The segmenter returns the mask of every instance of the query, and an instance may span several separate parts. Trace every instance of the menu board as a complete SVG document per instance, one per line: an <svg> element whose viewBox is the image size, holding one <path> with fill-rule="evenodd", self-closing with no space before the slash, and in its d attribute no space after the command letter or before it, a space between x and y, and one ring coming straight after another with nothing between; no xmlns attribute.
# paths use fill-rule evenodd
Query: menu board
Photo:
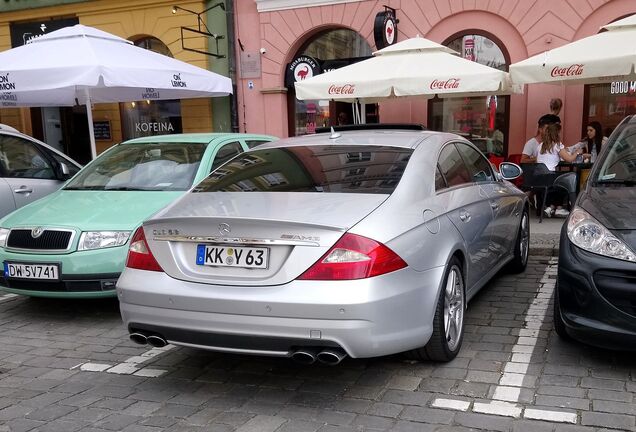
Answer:
<svg viewBox="0 0 636 432"><path fill-rule="evenodd" d="M109 120L102 121L93 121L93 128L94 132L95 140L103 140L108 141L112 140L111 133L111 125Z"/></svg>

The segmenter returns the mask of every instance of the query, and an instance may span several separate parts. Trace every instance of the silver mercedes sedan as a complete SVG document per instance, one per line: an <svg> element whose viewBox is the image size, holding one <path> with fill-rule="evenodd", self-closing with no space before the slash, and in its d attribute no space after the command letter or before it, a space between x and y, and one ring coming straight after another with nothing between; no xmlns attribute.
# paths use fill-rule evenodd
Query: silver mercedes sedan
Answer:
<svg viewBox="0 0 636 432"><path fill-rule="evenodd" d="M466 304L503 266L514 272L524 271L528 257L529 231L528 205L525 194L507 181L522 174L518 166L504 162L497 171L472 143L456 135L429 131L375 129L335 132L287 139L260 146L238 156L216 170L184 196L143 224L132 237L126 267L117 284L122 316L134 342L160 347L168 343L225 352L291 357L299 362L337 364L345 357L362 358L405 352L412 358L447 362L456 356L462 344Z"/></svg>

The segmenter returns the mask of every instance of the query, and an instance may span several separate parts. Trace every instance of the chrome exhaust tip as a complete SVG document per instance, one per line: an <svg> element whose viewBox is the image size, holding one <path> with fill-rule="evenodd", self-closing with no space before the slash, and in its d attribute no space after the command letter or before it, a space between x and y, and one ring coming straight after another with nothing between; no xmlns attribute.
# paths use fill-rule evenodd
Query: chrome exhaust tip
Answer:
<svg viewBox="0 0 636 432"><path fill-rule="evenodd" d="M130 340L136 343L141 345L145 345L148 343L147 338L144 334L136 332L129 334L129 336Z"/></svg>
<svg viewBox="0 0 636 432"><path fill-rule="evenodd" d="M148 344L156 348L161 348L167 345L168 343L162 336L156 335L151 335L146 338Z"/></svg>
<svg viewBox="0 0 636 432"><path fill-rule="evenodd" d="M306 348L302 348L295 351L291 354L291 358L296 362L302 364L308 365L313 364L316 360L316 350Z"/></svg>
<svg viewBox="0 0 636 432"><path fill-rule="evenodd" d="M332 348L330 349L326 349L322 351L317 354L317 360L325 364L333 366L338 364L348 355L342 349L336 348Z"/></svg>

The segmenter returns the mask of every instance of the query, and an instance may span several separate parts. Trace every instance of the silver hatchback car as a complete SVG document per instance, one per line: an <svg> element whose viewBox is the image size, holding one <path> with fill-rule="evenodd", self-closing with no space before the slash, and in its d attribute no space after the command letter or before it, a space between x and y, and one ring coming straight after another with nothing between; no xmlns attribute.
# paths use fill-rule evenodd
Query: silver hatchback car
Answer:
<svg viewBox="0 0 636 432"><path fill-rule="evenodd" d="M503 266L522 272L528 260L529 226L527 196L506 180L522 174L518 165L503 163L498 173L474 145L457 135L426 131L380 129L336 132L288 139L262 145L227 162L180 199L143 224L131 240L126 267L117 284L122 316L133 341L158 346L173 344L227 352L291 357L301 362L337 364L347 355L355 358L372 357L407 351L412 358L448 361L456 356L462 344L466 304Z"/></svg>
<svg viewBox="0 0 636 432"><path fill-rule="evenodd" d="M71 159L46 144L20 132L11 127L0 124L0 218L14 210L56 191L68 179L78 172L81 166Z"/></svg>

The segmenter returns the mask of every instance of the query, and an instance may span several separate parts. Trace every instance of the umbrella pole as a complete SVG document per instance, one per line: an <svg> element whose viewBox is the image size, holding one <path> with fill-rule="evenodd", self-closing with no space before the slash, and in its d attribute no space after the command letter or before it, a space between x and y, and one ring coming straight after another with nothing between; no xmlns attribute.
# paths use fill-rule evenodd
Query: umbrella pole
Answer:
<svg viewBox="0 0 636 432"><path fill-rule="evenodd" d="M85 89L86 97L86 103L87 117L89 134L90 138L91 152L92 159L96 159L96 145L93 126L92 106L90 98L90 94L88 89Z"/></svg>

